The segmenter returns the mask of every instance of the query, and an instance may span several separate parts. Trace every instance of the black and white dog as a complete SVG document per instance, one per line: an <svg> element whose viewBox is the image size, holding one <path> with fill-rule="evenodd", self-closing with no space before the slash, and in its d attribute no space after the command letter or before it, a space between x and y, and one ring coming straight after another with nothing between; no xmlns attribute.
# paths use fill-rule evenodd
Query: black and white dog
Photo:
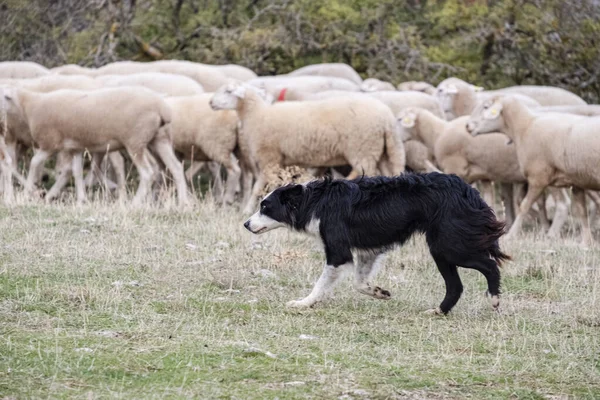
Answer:
<svg viewBox="0 0 600 400"><path fill-rule="evenodd" d="M438 308L428 311L439 314L447 314L460 298L463 288L456 266L475 269L485 275L494 310L499 307L500 277L499 264L511 258L500 250L498 240L505 232L504 223L497 220L493 211L482 199L477 191L456 176L437 173L421 174L408 173L397 177L360 178L353 180L315 180L303 185L292 184L278 188L264 198L258 211L245 222L244 226L253 233L258 234L283 226L319 236L324 245L327 265L309 296L301 300L289 302L289 306L310 307L328 295L343 274L344 269L355 267L355 287L359 292L381 299L390 299L390 292L370 284L381 256L395 245L405 243L415 232L424 233L432 256L446 283L446 295Z"/></svg>

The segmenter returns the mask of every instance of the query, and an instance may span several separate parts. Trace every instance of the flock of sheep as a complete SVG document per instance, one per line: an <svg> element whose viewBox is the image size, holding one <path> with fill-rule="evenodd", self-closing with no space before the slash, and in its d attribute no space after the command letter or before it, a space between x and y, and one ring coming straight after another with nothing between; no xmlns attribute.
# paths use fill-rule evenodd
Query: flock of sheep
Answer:
<svg viewBox="0 0 600 400"><path fill-rule="evenodd" d="M57 197L73 175L78 203L87 200L86 189L98 182L125 196L126 181L124 149L138 172L139 184L133 203L145 203L166 166L175 184L180 204L189 203L188 182L203 165L209 166L220 201L231 204L239 193L245 213L253 212L262 191L282 166L301 166L317 176L329 171L351 177L376 174L395 175L407 169L419 172L441 171L456 174L471 184L479 183L487 201L493 203L493 183L499 185L507 223L512 226L509 236L517 233L531 209L550 235L558 236L567 218L571 198L564 188L571 187L582 228L582 238L586 243L592 239L586 203L590 202L600 209L600 143L594 135L600 128L600 105L590 105L574 94L561 88L541 86L517 86L488 91L456 78L445 79L436 87L424 82L404 82L397 86L377 79L363 79L349 65L337 63L310 65L285 75L258 77L251 69L236 65L209 65L185 61L171 60L150 62L116 62L96 69L67 65L51 69L29 62L0 62L0 166L5 202L14 198L14 178L27 194L34 195L47 159L56 154L56 181L45 197L47 202ZM21 175L17 166L29 149L33 149L26 178ZM89 173L84 177L84 154L91 154ZM548 204L556 206L551 226L547 214ZM190 168L184 173L182 160L190 161ZM221 179L221 168L227 170L226 182Z"/></svg>

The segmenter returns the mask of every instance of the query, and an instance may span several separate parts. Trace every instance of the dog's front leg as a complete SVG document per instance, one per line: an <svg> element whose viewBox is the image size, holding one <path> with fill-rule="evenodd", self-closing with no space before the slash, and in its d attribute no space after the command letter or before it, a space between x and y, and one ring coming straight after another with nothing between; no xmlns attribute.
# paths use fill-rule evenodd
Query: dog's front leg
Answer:
<svg viewBox="0 0 600 400"><path fill-rule="evenodd" d="M286 306L291 307L302 308L311 307L318 302L323 300L327 295L331 294L336 284L339 283L348 270L354 265L351 262L337 266L326 265L321 276L315 285L311 293L305 298L301 300L288 302Z"/></svg>
<svg viewBox="0 0 600 400"><path fill-rule="evenodd" d="M354 285L356 290L363 294L379 299L387 300L391 298L391 293L387 290L383 289L378 286L372 286L370 282L371 280L376 274L380 267L385 255L380 253L361 252L357 254L357 261L355 271L355 276Z"/></svg>

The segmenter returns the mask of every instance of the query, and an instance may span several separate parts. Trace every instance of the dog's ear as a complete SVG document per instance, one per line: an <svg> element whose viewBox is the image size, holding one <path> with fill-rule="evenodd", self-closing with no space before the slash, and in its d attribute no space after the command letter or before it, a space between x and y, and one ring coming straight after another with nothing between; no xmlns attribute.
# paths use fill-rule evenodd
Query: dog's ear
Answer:
<svg viewBox="0 0 600 400"><path fill-rule="evenodd" d="M291 206L293 208L297 208L300 206L302 199L304 188L302 185L296 184L292 184L287 187L282 191L281 196L281 200L284 205L286 204Z"/></svg>

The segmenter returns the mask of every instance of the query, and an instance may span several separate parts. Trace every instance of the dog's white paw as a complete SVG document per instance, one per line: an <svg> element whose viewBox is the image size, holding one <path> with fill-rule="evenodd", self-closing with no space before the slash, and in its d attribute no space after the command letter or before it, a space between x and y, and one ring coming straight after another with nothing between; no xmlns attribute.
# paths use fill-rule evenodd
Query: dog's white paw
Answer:
<svg viewBox="0 0 600 400"><path fill-rule="evenodd" d="M289 308L310 308L314 303L307 302L302 300L294 300L286 303L286 306Z"/></svg>
<svg viewBox="0 0 600 400"><path fill-rule="evenodd" d="M444 315L440 308L439 307L435 307L437 308L431 309L424 311L424 314L429 315Z"/></svg>

